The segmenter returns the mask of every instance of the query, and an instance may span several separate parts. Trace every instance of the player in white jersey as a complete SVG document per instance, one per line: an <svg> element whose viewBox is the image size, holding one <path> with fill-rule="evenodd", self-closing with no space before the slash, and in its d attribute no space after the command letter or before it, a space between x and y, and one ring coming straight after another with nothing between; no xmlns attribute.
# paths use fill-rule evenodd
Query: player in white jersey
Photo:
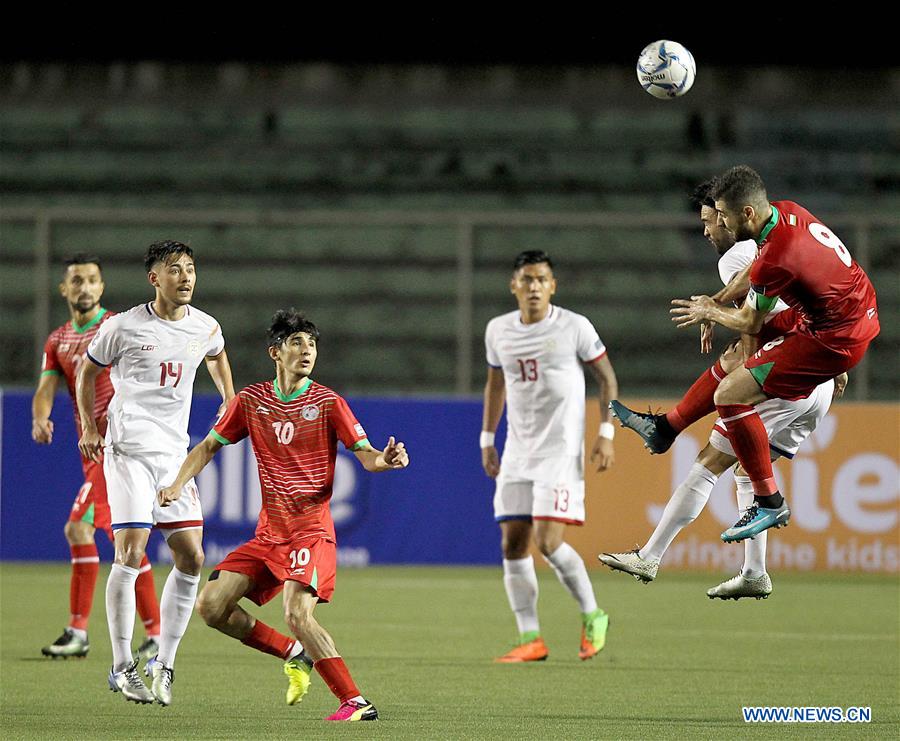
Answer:
<svg viewBox="0 0 900 741"><path fill-rule="evenodd" d="M202 547L202 513L194 480L187 483L180 499L170 507L160 508L155 494L175 479L190 444L187 429L196 369L203 360L223 400L223 407L235 394L221 330L215 319L190 305L196 280L192 248L176 241L165 241L151 245L144 260L149 282L155 289L155 299L107 320L90 344L77 381L77 398L83 429L79 447L85 457L98 461L102 450L115 543L115 560L107 583L106 607L114 660L109 677L110 689L121 691L128 701L170 704L175 654L193 611L204 557ZM174 567L162 591L159 654L147 664L148 676L152 674L152 693L142 682L130 652L135 612L134 583L152 526L161 529L174 557ZM115 391L109 406L106 439L101 438L92 414L96 377L109 365Z"/></svg>
<svg viewBox="0 0 900 741"><path fill-rule="evenodd" d="M708 445L699 453L687 477L674 492L654 532L643 547L629 552L600 554L599 559L611 568L632 574L640 581L648 583L656 577L661 558L679 532L697 517L704 507L719 477L738 462L722 422L717 419L711 432ZM792 459L802 444L828 412L832 399L842 395L847 382L846 373L821 385L807 398L794 401L772 398L756 406L768 434L772 459L783 457ZM734 235L718 223L714 202L710 195L713 181L700 185L694 195L706 236L719 255L718 271L725 288L716 295L717 301L726 302L742 297L750 286L747 278L750 266L758 253L754 240L735 242ZM772 591L772 584L765 565L767 533L763 532L754 538L744 540L745 558L741 573L708 590L708 598L737 599L744 597L767 598ZM719 361L722 367L729 369L744 361L744 353L755 351L755 341L745 337L732 344ZM742 511L753 504L753 491L750 480L738 464L735 474L738 507ZM765 319L777 325L792 324L796 318L781 300ZM708 352L712 339L711 329L704 327L701 348Z"/></svg>
<svg viewBox="0 0 900 741"><path fill-rule="evenodd" d="M533 560L527 552L533 534L535 544L581 609L583 626L579 658L590 659L604 647L609 617L598 606L582 558L564 539L566 524L584 524L584 465L585 387L583 367L587 367L598 382L602 423L590 457L600 472L614 464L613 425L608 420L608 403L617 393L617 380L603 343L588 318L549 303L557 287L549 257L542 251L524 251L516 257L510 288L518 303L518 309L490 320L485 335L488 369L481 440L483 469L496 481L494 511L501 528L505 589L520 632L517 646L497 660L506 663L547 659L548 651L540 635L537 607L538 586ZM494 444L494 436L506 402L508 429L502 464Z"/></svg>

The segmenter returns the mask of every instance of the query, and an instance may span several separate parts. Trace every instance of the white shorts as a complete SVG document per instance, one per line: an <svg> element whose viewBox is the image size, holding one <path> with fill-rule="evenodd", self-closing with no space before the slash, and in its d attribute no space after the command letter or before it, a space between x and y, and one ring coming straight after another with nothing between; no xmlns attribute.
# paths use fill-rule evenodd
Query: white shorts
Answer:
<svg viewBox="0 0 900 741"><path fill-rule="evenodd" d="M755 406L767 433L772 453L778 456L792 459L802 444L816 428L818 424L826 415L830 407L835 381L831 380L818 386L807 398L794 401L779 399L770 399ZM715 449L728 455L736 457L730 441L726 436L723 423L718 418L710 435L709 442Z"/></svg>
<svg viewBox="0 0 900 741"><path fill-rule="evenodd" d="M500 473L497 478L494 500L494 513L496 522L514 520L551 520L582 526L585 518L585 488L582 456L528 461L503 457Z"/></svg>
<svg viewBox="0 0 900 741"><path fill-rule="evenodd" d="M159 506L156 492L172 483L176 477L185 456L158 454L142 457L120 454L107 447L104 456L104 468L113 531L125 528L151 528L155 525L167 535L176 530L203 528L203 519L199 496L194 479L190 480L184 487L180 498L164 508Z"/></svg>

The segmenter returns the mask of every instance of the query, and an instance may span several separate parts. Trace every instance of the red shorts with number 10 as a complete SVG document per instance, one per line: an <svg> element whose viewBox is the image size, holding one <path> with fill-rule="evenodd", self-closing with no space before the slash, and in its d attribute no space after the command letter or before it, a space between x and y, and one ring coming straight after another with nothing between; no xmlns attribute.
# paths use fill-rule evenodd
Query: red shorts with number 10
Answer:
<svg viewBox="0 0 900 741"><path fill-rule="evenodd" d="M102 462L86 461L82 460L85 480L78 493L72 506L68 519L72 522L85 522L91 525L96 529L105 531L108 537L113 541L113 533L111 527L111 517Z"/></svg>
<svg viewBox="0 0 900 741"><path fill-rule="evenodd" d="M336 574L336 544L328 538L317 536L287 544L274 544L263 542L256 538L243 544L229 554L214 569L242 574L253 580L253 587L245 596L258 605L262 605L274 598L283 588L285 581L296 581L315 592L320 602L329 602L334 590Z"/></svg>

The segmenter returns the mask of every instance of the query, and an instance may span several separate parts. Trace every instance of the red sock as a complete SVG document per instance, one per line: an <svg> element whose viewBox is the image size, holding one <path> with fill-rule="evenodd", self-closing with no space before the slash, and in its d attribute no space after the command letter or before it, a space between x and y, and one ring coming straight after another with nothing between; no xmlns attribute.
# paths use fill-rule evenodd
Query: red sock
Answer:
<svg viewBox="0 0 900 741"><path fill-rule="evenodd" d="M321 659L314 663L314 667L319 673L332 692L342 703L361 694L341 657Z"/></svg>
<svg viewBox="0 0 900 741"><path fill-rule="evenodd" d="M69 626L76 629L87 630L89 616L91 611L94 591L99 571L99 558L97 549L95 544L70 546L72 569L70 584L70 611L71 615Z"/></svg>
<svg viewBox="0 0 900 741"><path fill-rule="evenodd" d="M728 431L728 436L737 457L751 480L755 495L766 496L776 493L778 488L773 475L768 438L765 428L758 414L752 406L741 404L730 404L717 407L720 416Z"/></svg>
<svg viewBox="0 0 900 741"><path fill-rule="evenodd" d="M717 409L713 399L715 391L721 381L726 375L718 359L713 367L704 372L689 389L675 408L666 414L667 420L675 432L680 432Z"/></svg>
<svg viewBox="0 0 900 741"><path fill-rule="evenodd" d="M157 598L151 565L145 553L139 569L139 574L135 583L136 607L148 636L160 636L160 610Z"/></svg>
<svg viewBox="0 0 900 741"><path fill-rule="evenodd" d="M259 651L287 660L292 652L295 640L278 632L258 619L252 630L241 642L246 645Z"/></svg>

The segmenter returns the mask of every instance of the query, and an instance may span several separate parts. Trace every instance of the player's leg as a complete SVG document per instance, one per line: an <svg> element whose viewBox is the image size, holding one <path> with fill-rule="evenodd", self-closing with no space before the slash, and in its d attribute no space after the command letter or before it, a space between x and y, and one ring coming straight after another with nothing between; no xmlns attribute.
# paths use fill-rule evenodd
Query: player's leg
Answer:
<svg viewBox="0 0 900 741"><path fill-rule="evenodd" d="M258 651L278 657L284 662L283 670L288 679L286 701L290 706L299 702L308 690L312 661L304 652L300 642L277 631L253 616L237 604L245 596L261 605L280 590L281 584L273 579L260 555L254 554L255 540L235 550L213 571L198 598L197 609L208 625Z"/></svg>
<svg viewBox="0 0 900 741"><path fill-rule="evenodd" d="M503 559L503 581L509 604L515 616L518 632L517 644L508 652L494 660L503 663L514 663L547 659L548 651L540 635L537 606L538 598L538 584L533 558L528 552L532 531L533 481L511 479L501 474L497 480L494 501L495 520L499 523L501 531L501 547Z"/></svg>
<svg viewBox="0 0 900 741"><path fill-rule="evenodd" d="M70 549L72 569L70 577L70 620L62 635L53 643L42 648L42 655L54 658L85 657L90 649L87 630L99 568L99 556L94 539L95 529L93 525L93 507L88 500L91 487L90 481L85 481L77 496L64 529L64 533Z"/></svg>
<svg viewBox="0 0 900 741"><path fill-rule="evenodd" d="M714 394L719 384L731 371L740 366L744 359L740 339L730 345L713 366L702 374L687 391L681 401L669 412L662 414L641 413L627 407L615 400L610 403L610 409L623 426L637 432L651 453L665 453L673 443L678 434L692 424L715 411Z"/></svg>
<svg viewBox="0 0 900 741"><path fill-rule="evenodd" d="M316 620L313 611L320 598L314 588L296 581L286 581L284 589L284 603L285 619L292 632L306 648L307 652L315 662L314 667L340 703L339 709L326 720L343 721L377 720L378 716L376 708L362 696L342 658L338 652L331 636Z"/></svg>

